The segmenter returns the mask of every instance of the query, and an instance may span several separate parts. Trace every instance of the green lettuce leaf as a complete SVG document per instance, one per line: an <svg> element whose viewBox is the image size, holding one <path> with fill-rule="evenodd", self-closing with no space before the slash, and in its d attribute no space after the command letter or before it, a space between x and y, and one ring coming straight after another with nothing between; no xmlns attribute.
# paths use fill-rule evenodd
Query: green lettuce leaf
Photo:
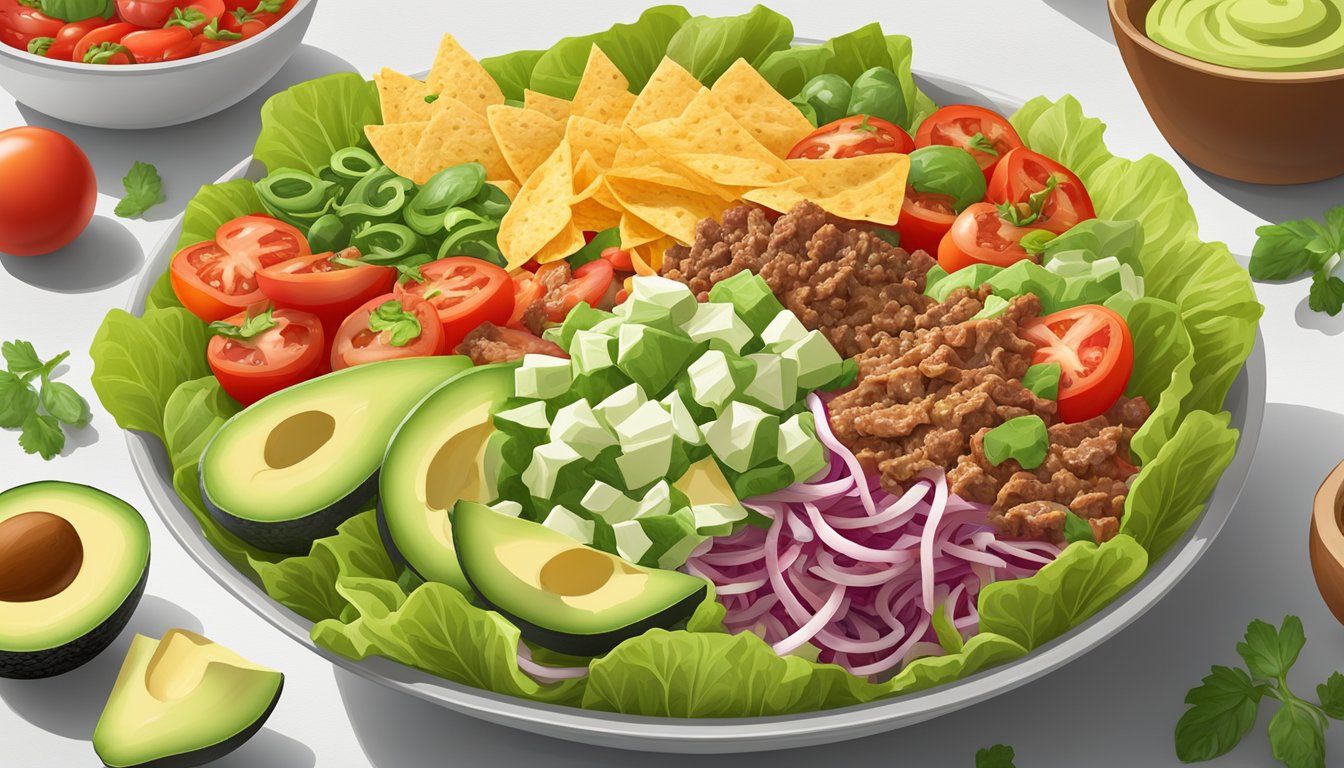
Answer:
<svg viewBox="0 0 1344 768"><path fill-rule="evenodd" d="M269 169L292 168L314 174L327 165L334 151L357 145L364 141L364 126L381 123L380 103L375 85L355 73L337 73L298 84L268 99L261 109L261 128L253 155Z"/></svg>
<svg viewBox="0 0 1344 768"><path fill-rule="evenodd" d="M1076 626L1128 589L1146 570L1149 560L1146 550L1132 537L1122 534L1099 546L1085 542L1076 542L1064 550L1057 559L1029 578L997 582L986 586L979 594L980 632L999 634L1030 651Z"/></svg>
<svg viewBox="0 0 1344 768"><path fill-rule="evenodd" d="M1126 394L1130 397L1143 397L1152 409L1151 415L1131 441L1131 452L1143 463L1150 461L1175 433L1185 415L1184 402L1192 387L1191 373L1194 367L1193 346L1176 305L1160 299L1144 298L1135 302L1127 313L1126 320L1133 339L1135 359Z"/></svg>
<svg viewBox="0 0 1344 768"><path fill-rule="evenodd" d="M200 242L214 240L218 229L222 224L240 216L251 214L265 214L265 209L252 181L244 178L220 184L203 185L188 204L185 211L181 233L177 245L178 249Z"/></svg>
<svg viewBox="0 0 1344 768"><path fill-rule="evenodd" d="M546 51L539 50L522 50L499 56L481 59L480 63L498 84L506 100L521 101L525 100L525 91L530 88L533 70Z"/></svg>
<svg viewBox="0 0 1344 768"><path fill-rule="evenodd" d="M757 69L773 54L788 49L794 36L792 22L786 17L760 4L747 13L737 17L695 17L686 22L671 39L666 48L666 55L681 65L705 85L712 85L737 59L744 59Z"/></svg>
<svg viewBox="0 0 1344 768"><path fill-rule="evenodd" d="M1201 513L1220 476L1235 454L1238 432L1229 426L1230 414L1213 415L1203 412L1193 412L1183 421L1175 434L1145 466L1134 482L1127 499L1120 530L1135 540L1147 550L1150 561L1159 558L1189 527Z"/></svg>
<svg viewBox="0 0 1344 768"><path fill-rule="evenodd" d="M458 590L438 583L424 583L407 597L395 581L343 576L336 581L336 590L352 608L353 619L346 623L328 618L314 625L312 638L316 643L348 658L361 659L377 654L443 678L482 689L556 704L578 704L585 681L573 680L547 685L538 683L520 670L516 661L520 631L497 613L472 606Z"/></svg>
<svg viewBox="0 0 1344 768"><path fill-rule="evenodd" d="M142 311L153 309L174 308L181 308L183 305L176 295L171 283L170 273L166 270L157 280L146 297Z"/></svg>
<svg viewBox="0 0 1344 768"><path fill-rule="evenodd" d="M109 311L94 337L89 351L94 363L92 385L101 402L121 428L145 431L164 439L164 409L175 389L183 382L211 375L205 356L207 340L206 324L183 308L150 309L138 318L120 309Z"/></svg>
<svg viewBox="0 0 1344 768"><path fill-rule="evenodd" d="M968 640L960 652L941 656L925 657L912 661L897 675L885 684L889 695L910 693L957 680L1020 657L1028 651L1016 641L990 632L982 631Z"/></svg>
<svg viewBox="0 0 1344 768"><path fill-rule="evenodd" d="M336 589L340 580L346 578L363 578L392 581L397 578L396 569L379 535L376 511L370 509L354 516L340 525L335 535L314 541L309 555L289 558L276 562L253 559L251 564L267 593L283 605L313 622L340 618L350 610L350 602Z"/></svg>

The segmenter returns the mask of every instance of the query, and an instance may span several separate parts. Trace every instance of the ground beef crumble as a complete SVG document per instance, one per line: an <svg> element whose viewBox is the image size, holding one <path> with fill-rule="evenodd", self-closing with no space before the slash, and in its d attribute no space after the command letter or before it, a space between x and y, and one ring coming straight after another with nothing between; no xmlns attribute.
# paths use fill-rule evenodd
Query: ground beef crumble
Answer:
<svg viewBox="0 0 1344 768"><path fill-rule="evenodd" d="M1020 336L1019 326L1042 313L1035 296L1019 296L996 318L971 319L983 309L988 289L955 291L941 303L923 294L933 259L921 251L911 254L860 228L829 216L813 203L801 203L772 224L765 211L745 205L728 210L721 224L710 219L698 223L694 244L668 250L661 274L687 283L703 302L713 284L746 269L758 274L809 329L820 330L845 357L857 357L859 376L853 387L835 397L829 405L832 430L888 490L899 492L924 469L945 469L951 491L969 500L991 505L990 519L1005 537L1061 541L1068 509L1089 521L1100 542L1116 535L1132 473L1128 443L1150 413L1142 398L1119 400L1106 415L1072 425L1058 421L1055 401L1038 397L1019 381L1031 363L1036 346ZM1030 413L1047 423L1051 446L1043 464L1028 472L1012 459L996 467L984 457L983 438L991 428Z"/></svg>

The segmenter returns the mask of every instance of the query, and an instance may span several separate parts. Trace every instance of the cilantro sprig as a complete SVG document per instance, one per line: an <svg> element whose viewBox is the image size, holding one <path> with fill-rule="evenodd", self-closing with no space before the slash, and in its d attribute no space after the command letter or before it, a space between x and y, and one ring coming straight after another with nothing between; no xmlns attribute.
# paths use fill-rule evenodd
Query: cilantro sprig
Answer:
<svg viewBox="0 0 1344 768"><path fill-rule="evenodd" d="M998 157L1000 153L996 149L993 143L981 132L976 132L967 142L970 149L994 156Z"/></svg>
<svg viewBox="0 0 1344 768"><path fill-rule="evenodd" d="M1307 218L1256 228L1257 241L1253 248L1249 266L1250 275L1257 280L1289 280L1308 273L1312 276L1308 299L1310 309L1333 316L1344 310L1344 280L1337 276L1344 253L1344 207L1336 207L1326 213L1323 222Z"/></svg>
<svg viewBox="0 0 1344 768"><path fill-rule="evenodd" d="M215 321L207 326L207 330L210 334L227 338L246 341L250 340L273 328L278 324L273 317L273 308L268 307L263 311L254 313L250 309L241 326L224 321Z"/></svg>
<svg viewBox="0 0 1344 768"><path fill-rule="evenodd" d="M393 347L403 347L421 336L422 327L415 313L406 311L399 300L389 300L376 308L369 316L368 326L371 331L388 331L390 335L389 342Z"/></svg>
<svg viewBox="0 0 1344 768"><path fill-rule="evenodd" d="M1015 750L1009 745L997 744L990 747L978 750L975 757L975 768L1015 768Z"/></svg>
<svg viewBox="0 0 1344 768"><path fill-rule="evenodd" d="M44 362L29 341L5 341L0 347L8 370L0 371L0 428L22 430L18 442L27 454L38 454L45 460L50 460L63 449L66 437L62 425L77 428L87 425L92 417L88 402L67 384L53 380L53 372L69 355L68 350Z"/></svg>
<svg viewBox="0 0 1344 768"><path fill-rule="evenodd" d="M116 204L114 212L118 217L131 218L140 216L166 199L162 189L162 180L154 165L135 160L129 172L122 181L126 193L124 198Z"/></svg>
<svg viewBox="0 0 1344 768"><path fill-rule="evenodd" d="M1246 667L1213 666L1200 685L1188 691L1184 701L1190 705L1175 728L1176 755L1184 762L1198 762L1212 759L1231 751L1254 726L1261 702L1267 697L1280 701L1267 729L1273 756L1289 768L1322 768L1325 764L1324 733L1331 719L1344 719L1344 676L1335 671L1326 682L1317 687L1318 704L1297 696L1288 686L1287 677L1306 643L1301 619L1289 615L1278 629L1259 619L1249 624L1243 641L1235 646Z"/></svg>

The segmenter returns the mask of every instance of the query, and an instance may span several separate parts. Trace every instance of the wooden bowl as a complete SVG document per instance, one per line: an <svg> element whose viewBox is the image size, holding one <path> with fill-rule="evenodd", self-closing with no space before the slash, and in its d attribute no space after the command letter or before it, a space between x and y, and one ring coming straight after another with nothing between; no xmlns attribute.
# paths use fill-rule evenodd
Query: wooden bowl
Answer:
<svg viewBox="0 0 1344 768"><path fill-rule="evenodd" d="M1295 184L1317 181L1344 174L1344 142L1339 141L1339 127L1344 118L1344 68L1314 72L1263 72L1237 69L1204 62L1162 47L1145 34L1147 13L1156 0L1108 0L1115 39L1131 78L1155 124L1176 151L1199 168L1236 180L1264 184Z"/></svg>
<svg viewBox="0 0 1344 768"><path fill-rule="evenodd" d="M1313 573L1319 590L1327 605L1340 622L1344 624L1344 529L1344 462L1341 462L1326 478L1315 497L1310 533L1310 557Z"/></svg>

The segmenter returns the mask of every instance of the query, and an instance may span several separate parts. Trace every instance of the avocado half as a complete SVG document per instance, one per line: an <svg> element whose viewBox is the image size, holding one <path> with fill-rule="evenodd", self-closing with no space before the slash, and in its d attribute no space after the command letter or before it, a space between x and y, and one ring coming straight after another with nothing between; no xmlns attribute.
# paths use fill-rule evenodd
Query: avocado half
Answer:
<svg viewBox="0 0 1344 768"><path fill-rule="evenodd" d="M200 635L181 629L172 629L160 640L136 635L93 734L93 747L105 766L112 768L189 768L214 761L238 748L260 730L278 703L283 687L284 675L251 662Z"/></svg>
<svg viewBox="0 0 1344 768"><path fill-rule="evenodd" d="M516 625L524 638L554 651L579 656L596 656L607 652L625 640L655 628L667 628L688 617L706 596L706 581L677 571L645 568L578 542L541 524L506 515L480 504L464 501L455 507L452 529L461 567L466 579L482 601Z"/></svg>
<svg viewBox="0 0 1344 768"><path fill-rule="evenodd" d="M459 500L488 503L484 455L488 439L495 433L492 416L513 393L515 364L481 366L462 372L427 396L403 422L388 446L379 481L378 522L384 543L395 560L409 567L424 580L447 584L469 595L471 590L462 574L454 546L450 512Z"/></svg>
<svg viewBox="0 0 1344 768"><path fill-rule="evenodd" d="M51 677L77 668L105 650L125 626L138 605L147 580L150 557L149 533L143 517L125 501L88 486L47 480L18 486L0 494L0 677L24 679Z"/></svg>
<svg viewBox="0 0 1344 768"><path fill-rule="evenodd" d="M231 418L209 442L200 460L200 485L205 508L219 524L253 546L281 554L306 554L315 539L333 535L340 524L366 507L378 489L378 473L387 445L402 420L426 394L471 365L467 357L453 356L397 359L343 369L268 396Z"/></svg>

